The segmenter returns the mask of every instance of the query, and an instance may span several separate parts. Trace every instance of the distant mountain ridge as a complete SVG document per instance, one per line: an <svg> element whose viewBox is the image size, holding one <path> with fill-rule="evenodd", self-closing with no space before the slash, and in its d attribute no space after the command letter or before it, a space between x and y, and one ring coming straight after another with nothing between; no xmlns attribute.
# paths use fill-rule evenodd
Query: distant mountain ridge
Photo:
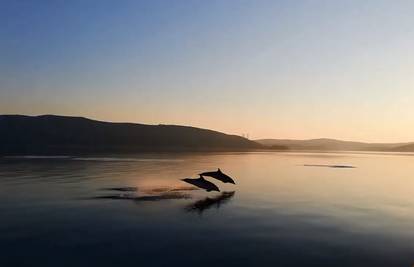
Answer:
<svg viewBox="0 0 414 267"><path fill-rule="evenodd" d="M286 149L293 150L304 150L337 151L373 151L396 152L414 152L414 142L410 143L366 143L362 142L344 141L335 139L323 138L318 139L301 140L281 139L260 139L255 141L267 147L282 147Z"/></svg>
<svg viewBox="0 0 414 267"><path fill-rule="evenodd" d="M0 154L46 154L91 153L106 152L110 153L127 152L168 151L234 151L260 149L262 145L239 136L226 134L210 130L192 127L172 125L152 125L128 123L118 123L98 121L80 117L73 117L50 115L33 116L15 115L0 115Z"/></svg>
<svg viewBox="0 0 414 267"><path fill-rule="evenodd" d="M304 140L276 139L262 139L253 141L236 135L229 135L216 131L187 126L169 125L151 125L132 123L119 123L99 121L81 117L74 117L51 115L32 116L18 115L0 115L0 155L21 154L53 154L58 155L88 153L123 153L177 151L240 151L263 150L298 150L321 151L373 151L396 152L414 152L414 142L404 143L370 143L346 141L325 138Z"/></svg>
<svg viewBox="0 0 414 267"><path fill-rule="evenodd" d="M391 149L390 151L401 152L414 152L414 143L409 143L411 144L407 144L402 146L396 147Z"/></svg>

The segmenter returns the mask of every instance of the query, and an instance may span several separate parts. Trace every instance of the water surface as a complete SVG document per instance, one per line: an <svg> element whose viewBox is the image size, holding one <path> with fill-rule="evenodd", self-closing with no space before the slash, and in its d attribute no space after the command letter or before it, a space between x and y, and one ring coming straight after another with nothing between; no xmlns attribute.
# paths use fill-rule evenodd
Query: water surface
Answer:
<svg viewBox="0 0 414 267"><path fill-rule="evenodd" d="M195 154L147 154L122 157L114 155L102 157L41 157L33 156L0 158L0 266L120 266L124 265L143 266L257 266L413 266L414 259L414 156L409 154L299 153L199 153ZM236 185L216 183L221 188L221 193L207 193L182 182L180 178L193 177L203 171L214 170L219 167L235 179Z"/></svg>

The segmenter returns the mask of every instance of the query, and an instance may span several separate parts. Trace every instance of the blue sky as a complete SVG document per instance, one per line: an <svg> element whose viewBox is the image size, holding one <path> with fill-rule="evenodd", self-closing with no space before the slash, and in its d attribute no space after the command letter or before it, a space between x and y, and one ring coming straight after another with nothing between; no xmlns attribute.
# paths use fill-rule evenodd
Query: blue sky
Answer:
<svg viewBox="0 0 414 267"><path fill-rule="evenodd" d="M103 120L192 125L236 134L249 133L252 138L310 138L327 137L367 141L414 141L414 54L411 49L414 45L414 2L410 1L146 1L0 1L0 113L36 114L55 114L85 116Z"/></svg>

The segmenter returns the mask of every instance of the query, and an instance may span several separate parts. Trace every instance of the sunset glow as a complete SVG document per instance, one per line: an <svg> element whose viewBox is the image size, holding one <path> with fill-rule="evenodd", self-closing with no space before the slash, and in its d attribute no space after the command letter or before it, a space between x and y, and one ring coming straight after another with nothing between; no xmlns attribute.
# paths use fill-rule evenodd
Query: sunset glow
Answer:
<svg viewBox="0 0 414 267"><path fill-rule="evenodd" d="M410 52L414 46L413 15L414 2L406 1L151 1L96 2L74 1L5 1L0 10L0 21L5 27L0 28L0 113L33 115L48 114L83 116L102 120L144 123L189 125L257 138L286 138L299 139L327 137L340 139L377 142L400 142L413 141L414 131L414 75L414 54Z"/></svg>

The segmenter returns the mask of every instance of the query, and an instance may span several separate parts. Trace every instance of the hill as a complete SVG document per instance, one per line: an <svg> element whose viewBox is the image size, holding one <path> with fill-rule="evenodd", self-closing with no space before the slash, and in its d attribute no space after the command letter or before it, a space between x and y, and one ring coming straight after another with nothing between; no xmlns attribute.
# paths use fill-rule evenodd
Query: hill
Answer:
<svg viewBox="0 0 414 267"><path fill-rule="evenodd" d="M335 139L322 138L320 139L298 140L282 139L266 139L254 140L257 142L267 147L281 146L291 150L309 150L332 151L389 151L414 152L414 143L371 143L357 142L337 140Z"/></svg>
<svg viewBox="0 0 414 267"><path fill-rule="evenodd" d="M392 151L399 152L414 152L414 145L412 142L411 144L407 144L405 145L392 148Z"/></svg>
<svg viewBox="0 0 414 267"><path fill-rule="evenodd" d="M0 115L0 154L43 154L96 153L100 152L107 153L157 151L235 151L257 149L262 148L260 144L235 135L230 135L210 130L184 126L170 125L151 125L127 123L115 123L98 121L80 117L71 117L50 115L34 116L12 115Z"/></svg>

